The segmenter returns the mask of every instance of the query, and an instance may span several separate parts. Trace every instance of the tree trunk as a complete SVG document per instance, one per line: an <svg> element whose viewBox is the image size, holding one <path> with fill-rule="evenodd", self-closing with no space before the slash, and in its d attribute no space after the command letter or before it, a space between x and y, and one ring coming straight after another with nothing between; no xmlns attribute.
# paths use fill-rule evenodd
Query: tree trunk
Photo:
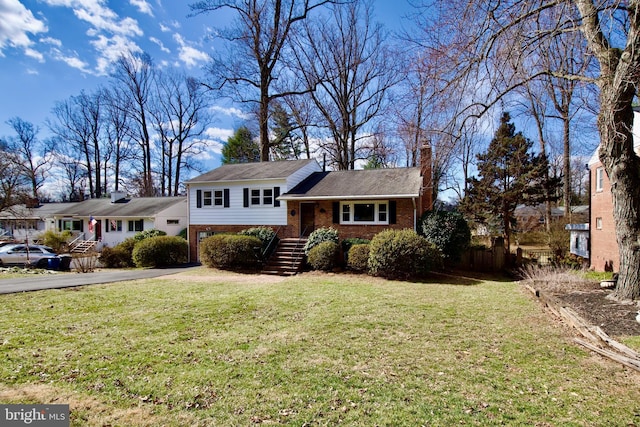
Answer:
<svg viewBox="0 0 640 427"><path fill-rule="evenodd" d="M603 100L599 121L601 137L601 144L599 155L611 183L613 206L613 213L620 260L619 277L614 296L618 300L638 299L640 295L640 224L638 220L640 211L640 161L633 148L634 143L631 128L633 121L632 96L626 103L617 103L613 108ZM601 98L605 98L607 94L603 91Z"/></svg>

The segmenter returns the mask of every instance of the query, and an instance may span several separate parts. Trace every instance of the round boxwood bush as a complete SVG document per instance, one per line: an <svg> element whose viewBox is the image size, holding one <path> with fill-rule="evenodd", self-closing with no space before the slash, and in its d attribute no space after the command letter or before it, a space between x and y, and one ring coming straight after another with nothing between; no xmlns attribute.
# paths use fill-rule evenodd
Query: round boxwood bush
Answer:
<svg viewBox="0 0 640 427"><path fill-rule="evenodd" d="M164 267L187 263L188 245L187 241L177 236L161 236L147 238L137 243L133 249L132 258L136 266L141 267Z"/></svg>
<svg viewBox="0 0 640 427"><path fill-rule="evenodd" d="M216 268L228 270L242 270L247 269L254 270L260 268L259 251L262 243L258 238L251 236L219 234L205 238L200 244L200 259L204 265L212 268Z"/></svg>
<svg viewBox="0 0 640 427"><path fill-rule="evenodd" d="M336 257L338 249L338 243L331 241L325 241L314 246L309 252L307 260L314 270L330 271L334 268L336 261Z"/></svg>
<svg viewBox="0 0 640 427"><path fill-rule="evenodd" d="M315 230L310 234L306 243L305 242L304 250L306 255L309 255L310 251L313 247L318 245L323 242L329 241L333 242L337 244L339 239L337 230L331 227L324 227Z"/></svg>
<svg viewBox="0 0 640 427"><path fill-rule="evenodd" d="M441 268L442 258L439 250L432 244L412 230L404 229L402 230L386 230L375 235L370 244L370 252L368 263L369 272L373 275L391 278L400 278L404 279L421 277L431 270Z"/></svg>
<svg viewBox="0 0 640 427"><path fill-rule="evenodd" d="M368 260L370 251L369 244L352 244L347 254L347 267L352 270L357 271L367 271L368 267Z"/></svg>

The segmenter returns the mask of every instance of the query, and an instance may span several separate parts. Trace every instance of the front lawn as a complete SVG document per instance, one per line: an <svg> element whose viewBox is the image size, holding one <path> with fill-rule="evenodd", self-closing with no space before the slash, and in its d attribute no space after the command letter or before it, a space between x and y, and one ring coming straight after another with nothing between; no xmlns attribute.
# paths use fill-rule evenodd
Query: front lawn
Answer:
<svg viewBox="0 0 640 427"><path fill-rule="evenodd" d="M630 425L640 423L640 375L590 353L574 344L566 328L559 325L519 286L510 282L442 279L428 283L393 282L366 276L307 274L286 279L218 272L204 268L164 278L89 287L0 296L0 403L70 403L73 425L154 426L222 426L258 424L379 426L455 425Z"/></svg>

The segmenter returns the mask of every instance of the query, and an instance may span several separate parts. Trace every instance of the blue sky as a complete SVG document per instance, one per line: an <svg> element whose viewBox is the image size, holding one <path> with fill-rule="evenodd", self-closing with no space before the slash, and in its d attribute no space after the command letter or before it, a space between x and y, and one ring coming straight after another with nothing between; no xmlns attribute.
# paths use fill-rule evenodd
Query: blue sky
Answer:
<svg viewBox="0 0 640 427"><path fill-rule="evenodd" d="M84 91L90 92L102 84L107 84L110 65L122 52L129 50L149 53L156 64L182 67L189 75L202 76L202 69L213 50L213 44L208 37L214 28L225 26L225 16L219 13L188 17L190 0L0 0L0 123L0 137L15 135L5 121L17 116L40 128L39 138L48 136L45 121L57 101L63 101ZM375 4L375 16L392 30L400 28L403 16L411 9L407 1L377 0ZM216 109L217 120L211 134L223 136L239 123L226 109Z"/></svg>

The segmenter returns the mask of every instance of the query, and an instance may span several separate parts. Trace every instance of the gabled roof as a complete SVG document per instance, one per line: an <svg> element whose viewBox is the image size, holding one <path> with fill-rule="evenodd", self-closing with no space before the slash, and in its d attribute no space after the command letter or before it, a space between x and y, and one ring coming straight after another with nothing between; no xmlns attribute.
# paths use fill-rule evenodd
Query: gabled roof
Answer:
<svg viewBox="0 0 640 427"><path fill-rule="evenodd" d="M144 197L140 198L123 199L113 204L110 199L105 198L85 200L67 208L56 212L56 217L87 217L91 216L98 217L152 217L174 205L181 203L185 203L185 216L186 214L186 197Z"/></svg>
<svg viewBox="0 0 640 427"><path fill-rule="evenodd" d="M0 213L0 219L31 219L35 220L39 219L43 220L47 218L51 218L57 212L61 210L66 209L77 204L77 202L70 202L66 203L44 203L32 208L27 208L25 204L15 205L10 207Z"/></svg>
<svg viewBox="0 0 640 427"><path fill-rule="evenodd" d="M239 181L243 181L269 179L284 179L310 163L317 161L313 159L307 159L303 160L295 160L264 162L235 164L223 165L215 169L190 180L186 183L197 183Z"/></svg>
<svg viewBox="0 0 640 427"><path fill-rule="evenodd" d="M345 171L315 172L291 190L278 198L283 200L360 199L383 198L410 198L419 196L422 183L422 179L419 168L390 168L386 169L351 170Z"/></svg>

